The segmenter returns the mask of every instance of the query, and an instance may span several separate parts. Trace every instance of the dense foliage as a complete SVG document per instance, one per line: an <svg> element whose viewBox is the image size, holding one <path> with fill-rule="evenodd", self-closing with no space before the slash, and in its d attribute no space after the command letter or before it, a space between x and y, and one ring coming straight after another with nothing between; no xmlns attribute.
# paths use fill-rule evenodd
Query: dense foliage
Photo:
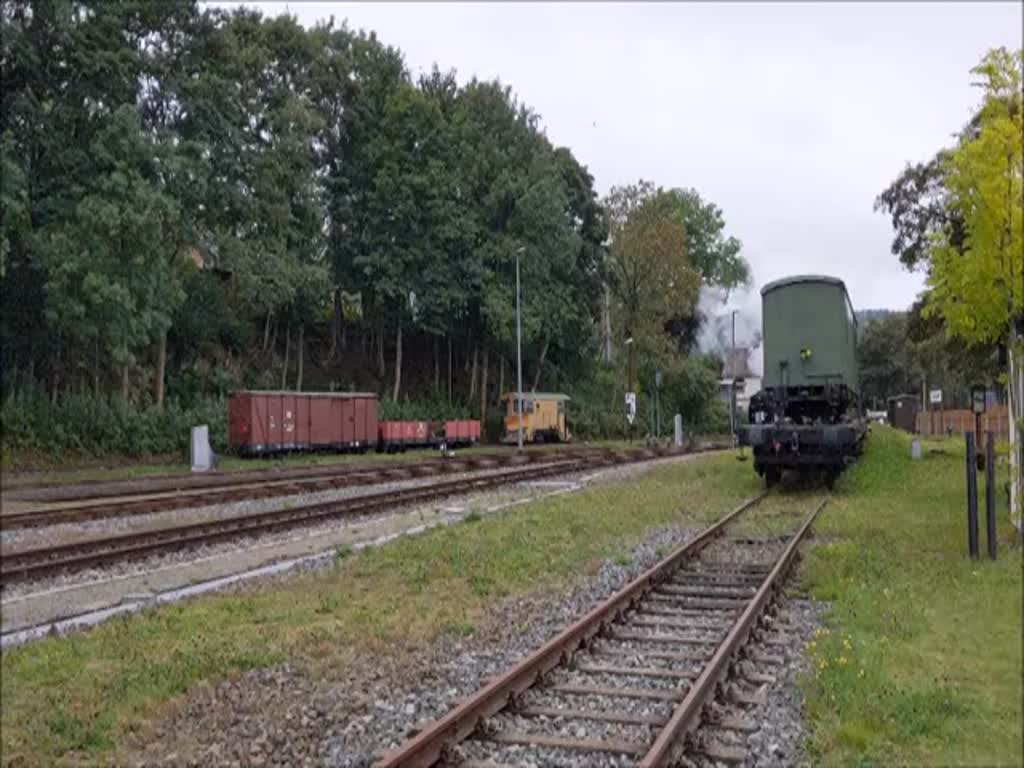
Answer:
<svg viewBox="0 0 1024 768"><path fill-rule="evenodd" d="M0 238L2 390L26 394L5 402L5 415L44 396L54 403L86 393L105 404L120 400L123 414L162 410L168 397L186 410L237 387L377 391L395 414L428 416L449 402L451 413L485 414L514 383L516 271L521 278L524 388L553 388L625 379L599 372L599 352L624 343L623 325L643 324L644 353L677 367L697 336L696 296L701 284L731 289L750 277L737 240L725 234L722 211L691 189L666 192L642 181L633 207L619 205L621 190L600 201L590 174L569 149L551 144L536 114L499 82L458 82L454 73L436 70L414 82L398 50L332 19L307 30L291 17L266 18L254 10L201 9L195 1L110 3L104 0L2 1L0 59L5 81L0 108L0 159L4 176ZM701 420L710 396L688 397L688 421ZM621 384L601 396L621 419ZM650 274L639 288L626 261Z"/></svg>
<svg viewBox="0 0 1024 768"><path fill-rule="evenodd" d="M919 299L907 312L889 312L861 322L858 343L861 392L867 407L885 410L887 398L901 394L915 394L923 398L930 389L940 389L943 393L943 402L946 407L959 408L970 407L971 388L977 384L995 386L1000 372L998 351L987 345L969 345L957 338L949 337L941 318L926 315L924 301Z"/></svg>
<svg viewBox="0 0 1024 768"><path fill-rule="evenodd" d="M923 317L940 321L947 334L963 344L990 349L998 345L1005 351L1005 381L1009 404L1013 506L1019 527L1024 507L1024 445L1019 435L1024 425L1024 173L1024 108L1021 89L1024 82L1024 50L1010 51L1002 48L989 51L972 73L982 93L982 102L968 125L959 133L955 146L943 149L927 165L909 167L879 198L875 205L891 213L896 235L892 248L907 268L922 267L928 272Z"/></svg>

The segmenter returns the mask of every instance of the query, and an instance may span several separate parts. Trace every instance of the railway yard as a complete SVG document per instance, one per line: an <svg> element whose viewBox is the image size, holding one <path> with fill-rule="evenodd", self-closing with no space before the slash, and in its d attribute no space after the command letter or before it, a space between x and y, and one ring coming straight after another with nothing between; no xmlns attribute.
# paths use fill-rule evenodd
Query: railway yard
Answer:
<svg viewBox="0 0 1024 768"><path fill-rule="evenodd" d="M831 490L790 483L768 492L728 445L700 440L688 449L580 447L522 453L489 451L341 464L56 485L21 483L5 489L2 534L3 764L251 765L689 766L841 763L858 756L883 761L888 752L928 765L983 756L984 764L1018 764L1020 743L1020 549L1008 538L998 563L972 563L961 555L956 500L935 477L958 460L941 452L912 467L903 437L883 429L859 464ZM980 625L994 653L964 666L956 658ZM942 602L922 599L934 583L946 588ZM899 474L916 479L895 494L890 487ZM914 536L927 518L934 534L927 542Z"/></svg>
<svg viewBox="0 0 1024 768"><path fill-rule="evenodd" d="M0 768L786 768L800 766L1024 768L1024 383L1023 48L1022 3L841 4L404 3L3 0L0 20L5 93L0 110L0 311Z"/></svg>

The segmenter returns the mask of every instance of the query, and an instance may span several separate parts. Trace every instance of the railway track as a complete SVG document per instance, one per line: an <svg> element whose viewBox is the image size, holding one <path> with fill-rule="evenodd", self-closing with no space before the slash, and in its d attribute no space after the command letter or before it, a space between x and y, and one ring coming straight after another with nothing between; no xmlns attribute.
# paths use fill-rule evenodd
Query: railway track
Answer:
<svg viewBox="0 0 1024 768"><path fill-rule="evenodd" d="M744 718L719 718L704 707L714 700L731 667L794 562L798 546L827 500L818 503L793 535L775 543L770 558L742 564L704 557L704 551L745 511L755 506L764 494L743 504L691 541L679 547L546 644L396 748L382 752L374 768L423 768L437 764L476 768L514 764L637 765L647 768L676 764L687 749L686 735L702 724L720 730L749 731L758 727ZM722 747L706 756L729 763L743 757ZM750 540L738 539L728 542L741 547Z"/></svg>
<svg viewBox="0 0 1024 768"><path fill-rule="evenodd" d="M548 457L554 454L573 456L604 449L584 446L569 446L551 451L529 450L520 454L497 451L465 455L442 457L425 455L422 459L404 461L384 460L304 466L287 466L229 471L215 470L198 474L186 473L165 474L115 480L87 480L61 485L43 483L31 484L9 484L6 490L11 500L55 503L162 493L174 493L218 489L254 483L312 479L349 473L427 469L430 465L451 462L472 464L491 461L502 462L511 460L524 463Z"/></svg>
<svg viewBox="0 0 1024 768"><path fill-rule="evenodd" d="M645 461L673 454L669 452L644 449L625 452L609 452L507 470L483 476L463 478L410 488L223 519L100 538L95 538L64 544L5 552L0 560L0 585L66 572L72 572L123 561L139 559L162 553L192 548L235 538L275 532L343 517L353 517L386 510L395 506L422 502L522 481L575 472L617 464Z"/></svg>
<svg viewBox="0 0 1024 768"><path fill-rule="evenodd" d="M241 487L215 486L211 489L185 489L174 494L118 501L100 501L13 513L0 514L0 531L7 531L146 514L257 499L273 498L418 478L489 469L505 464L522 465L554 464L606 452L586 452L530 453L519 456L503 456L486 455L454 459L432 459L422 462L366 468L349 468L345 470L320 471L290 479L272 478L256 485L250 478Z"/></svg>

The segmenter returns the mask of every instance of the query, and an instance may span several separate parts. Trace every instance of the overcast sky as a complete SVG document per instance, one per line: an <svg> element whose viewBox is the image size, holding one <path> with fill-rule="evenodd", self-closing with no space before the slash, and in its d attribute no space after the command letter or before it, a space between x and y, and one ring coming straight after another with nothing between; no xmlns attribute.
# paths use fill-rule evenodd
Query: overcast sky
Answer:
<svg viewBox="0 0 1024 768"><path fill-rule="evenodd" d="M307 26L332 15L353 27L375 30L383 42L400 47L414 76L436 64L456 69L461 83L473 76L502 79L540 116L547 135L557 145L567 145L594 176L599 191L643 177L663 186L693 187L724 210L728 231L740 239L754 274L755 289L774 278L795 273L828 273L846 280L855 308L907 308L923 285L922 276L906 273L890 253L891 231L886 215L872 212L873 199L910 162L926 160L968 119L979 92L970 86L969 70L991 46L1022 47L1022 13L1020 3L686 4L383 4L328 2L246 2L272 16L288 10ZM739 300L746 305L757 304L757 290Z"/></svg>

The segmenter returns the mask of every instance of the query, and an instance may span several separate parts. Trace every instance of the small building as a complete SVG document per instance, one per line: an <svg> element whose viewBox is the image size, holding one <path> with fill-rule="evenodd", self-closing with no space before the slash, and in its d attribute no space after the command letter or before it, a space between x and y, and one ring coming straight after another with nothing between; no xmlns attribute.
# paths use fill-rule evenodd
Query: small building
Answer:
<svg viewBox="0 0 1024 768"><path fill-rule="evenodd" d="M912 433L916 432L916 417L920 407L920 400L916 395L902 394L888 398L887 405L888 422L891 426Z"/></svg>
<svg viewBox="0 0 1024 768"><path fill-rule="evenodd" d="M570 400L569 396L561 393L523 392L522 397L522 426L524 442L557 442L568 441L570 437L566 424L566 403ZM519 429L516 392L508 392L501 397L507 404L504 442L517 443Z"/></svg>

